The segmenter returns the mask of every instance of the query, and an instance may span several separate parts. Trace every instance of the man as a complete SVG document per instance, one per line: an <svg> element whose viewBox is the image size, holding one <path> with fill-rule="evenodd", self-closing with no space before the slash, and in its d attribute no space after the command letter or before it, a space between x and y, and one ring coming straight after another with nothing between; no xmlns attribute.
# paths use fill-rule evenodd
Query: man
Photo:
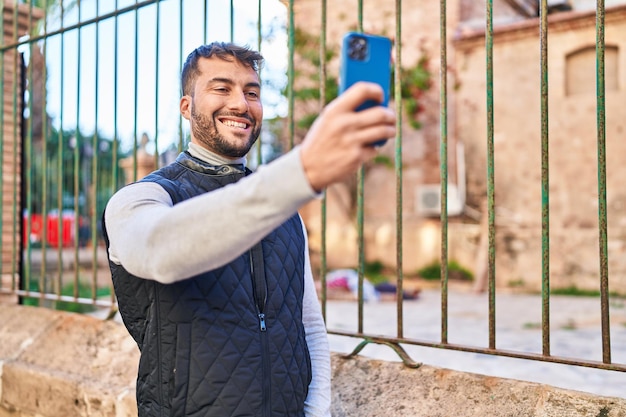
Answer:
<svg viewBox="0 0 626 417"><path fill-rule="evenodd" d="M391 110L380 107L356 113L355 109L367 99L381 101L384 93L376 84L360 83L325 108L301 145L252 174L245 167L245 156L259 135L263 113L258 72L263 57L256 52L228 43L215 43L199 47L188 56L181 75L182 94L179 111L190 122L191 140L188 150L180 154L175 162L118 191L108 203L104 220L112 276L122 319L141 350L137 384L139 417L154 416L330 416L330 363L327 338L309 262L306 235L297 209L317 196L326 186L349 175L377 153L371 142L395 135L395 116Z"/></svg>

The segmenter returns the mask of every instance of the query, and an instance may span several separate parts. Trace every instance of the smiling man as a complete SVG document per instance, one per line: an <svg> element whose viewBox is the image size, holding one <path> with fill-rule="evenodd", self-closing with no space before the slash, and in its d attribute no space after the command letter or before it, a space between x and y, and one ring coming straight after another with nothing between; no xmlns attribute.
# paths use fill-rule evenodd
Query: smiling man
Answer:
<svg viewBox="0 0 626 417"><path fill-rule="evenodd" d="M245 156L260 134L263 112L260 95L260 85L254 62L244 63L235 60L230 62L227 56L217 55L191 63L183 70L184 93L180 106L182 115L191 122L192 140L205 148L230 158L240 158ZM225 105L226 100L230 100L229 104Z"/></svg>
<svg viewBox="0 0 626 417"><path fill-rule="evenodd" d="M245 156L259 136L263 114L258 70L263 57L253 50L224 42L200 46L189 55L182 70L180 112L191 123L191 141L187 150L179 155L175 162L116 192L107 205L103 222L114 286L122 319L141 351L136 390L139 416L266 416L330 416L330 362L327 338L310 266L306 233L297 209L318 195L326 186L355 172L361 164L377 154L372 142L395 135L395 114L381 106L357 113L355 109L366 100L383 101L383 91L375 84L363 83L354 86L324 109L300 146L253 173L245 167Z"/></svg>

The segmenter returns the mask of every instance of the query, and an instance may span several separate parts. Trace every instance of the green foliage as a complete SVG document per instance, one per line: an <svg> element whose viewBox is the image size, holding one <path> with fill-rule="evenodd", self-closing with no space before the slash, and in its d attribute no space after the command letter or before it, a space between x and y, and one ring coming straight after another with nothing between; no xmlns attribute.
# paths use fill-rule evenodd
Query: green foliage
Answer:
<svg viewBox="0 0 626 417"><path fill-rule="evenodd" d="M365 262L364 269L364 274L371 283L375 285L377 284L384 283L389 281L388 277L384 273L384 266L382 262L378 260L366 263Z"/></svg>
<svg viewBox="0 0 626 417"><path fill-rule="evenodd" d="M558 288L550 288L550 295L560 295L582 297L599 297L601 294L599 290L587 290L578 288L575 284L568 287ZM610 292L609 296L621 298L625 296L623 296L616 292Z"/></svg>
<svg viewBox="0 0 626 417"><path fill-rule="evenodd" d="M299 28L295 28L294 35L294 43L295 49L301 57L310 62L318 68L321 64L320 54L321 46L319 36L308 33ZM335 52L329 49L325 49L325 59L327 63L334 58Z"/></svg>
<svg viewBox="0 0 626 417"><path fill-rule="evenodd" d="M314 122L318 115L317 113L311 113L304 116L298 120L297 125L299 128L306 129L310 128Z"/></svg>
<svg viewBox="0 0 626 417"><path fill-rule="evenodd" d="M512 280L508 282L508 287L513 288L523 288L525 285L525 281L521 278L517 280Z"/></svg>
<svg viewBox="0 0 626 417"><path fill-rule="evenodd" d="M49 20L55 20L60 19L62 14L65 14L77 5L80 0L39 0L23 0L23 4L32 4L32 7L43 10L47 15ZM31 33L38 35L43 25L43 19L36 22Z"/></svg>
<svg viewBox="0 0 626 417"><path fill-rule="evenodd" d="M448 278L453 280L470 281L474 279L472 272L466 268L462 266L456 261L453 260L448 263ZM418 270L417 274L424 280L441 280L441 262L436 261Z"/></svg>
<svg viewBox="0 0 626 417"><path fill-rule="evenodd" d="M375 164L382 165L388 168L393 168L394 166L394 162L389 156L381 154L379 154L374 157L373 162Z"/></svg>
<svg viewBox="0 0 626 417"><path fill-rule="evenodd" d="M29 192L31 204L28 208L31 213L41 213L60 208L74 210L80 214L86 215L93 213L100 219L103 209L111 195L124 184L124 174L117 161L127 155L116 152L120 145L109 139L97 136L95 142L98 149L94 149L94 135L87 136L71 131L58 131L51 129L46 138L45 156L41 147L33 147L30 182L25 192ZM88 203L95 199L95 207L88 207ZM97 164L97 171L94 179L94 164Z"/></svg>
<svg viewBox="0 0 626 417"><path fill-rule="evenodd" d="M600 292L596 290L584 290L580 289L574 285L570 285L572 286L561 288L551 288L550 291L551 295L561 295L583 297L596 297L600 295Z"/></svg>
<svg viewBox="0 0 626 417"><path fill-rule="evenodd" d="M321 96L319 85L321 81L320 72L316 70L320 68L321 64L320 53L321 46L319 37L308 33L300 29L296 28L294 34L294 45L299 57L310 65L306 65L294 73L296 77L305 77L317 83L315 87L307 86L293 90L294 100L301 102L315 101L319 101ZM338 96L338 78L331 76L327 76L325 80L325 105ZM312 125L318 114L308 114L298 120L297 126L302 129L308 129ZM334 51L327 49L325 52L325 58L326 62L331 61L335 55ZM282 93L287 96L287 89Z"/></svg>
<svg viewBox="0 0 626 417"><path fill-rule="evenodd" d="M381 261L377 260L376 261L370 262L365 264L365 271L369 273L380 273L383 271L384 267L383 263Z"/></svg>
<svg viewBox="0 0 626 417"><path fill-rule="evenodd" d="M403 69L401 71L401 96L403 100L404 108L411 126L415 129L421 129L421 124L418 117L424 110L421 100L425 92L429 90L432 84L432 75L429 70L428 65L428 57L423 54L415 67Z"/></svg>
<svg viewBox="0 0 626 417"><path fill-rule="evenodd" d="M31 4L35 7L41 9L50 13L58 13L58 9L60 9L62 3L64 13L66 13L78 4L79 0L64 1L60 0L23 0L23 4Z"/></svg>

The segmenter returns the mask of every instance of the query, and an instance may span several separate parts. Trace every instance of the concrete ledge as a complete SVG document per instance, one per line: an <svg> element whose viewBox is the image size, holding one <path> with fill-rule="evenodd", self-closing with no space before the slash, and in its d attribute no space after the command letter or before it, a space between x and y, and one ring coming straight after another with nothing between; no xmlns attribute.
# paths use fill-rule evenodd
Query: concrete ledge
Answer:
<svg viewBox="0 0 626 417"><path fill-rule="evenodd" d="M0 305L0 407L0 417L97 416L117 417L136 416L136 406L134 388L139 355L136 345L119 323L104 321L81 315L54 311L42 308Z"/></svg>
<svg viewBox="0 0 626 417"><path fill-rule="evenodd" d="M626 417L626 399L601 397L575 391L564 390L545 385L460 372L423 365L417 369L411 369L398 362L385 362L359 357L345 360L334 354L332 366L333 378L333 417L364 416L413 416L446 417L454 416L473 417L497 416L504 417Z"/></svg>
<svg viewBox="0 0 626 417"><path fill-rule="evenodd" d="M137 346L120 323L100 320L92 317L22 306L0 305L0 417L64 417L71 416L136 417L135 388L136 370L139 356ZM333 382L333 417L406 416L450 417L457 416L626 417L626 399L601 397L578 392L558 389L549 386L458 372L424 365L418 369L410 369L397 362L383 362L360 357L349 359L333 354L332 362Z"/></svg>

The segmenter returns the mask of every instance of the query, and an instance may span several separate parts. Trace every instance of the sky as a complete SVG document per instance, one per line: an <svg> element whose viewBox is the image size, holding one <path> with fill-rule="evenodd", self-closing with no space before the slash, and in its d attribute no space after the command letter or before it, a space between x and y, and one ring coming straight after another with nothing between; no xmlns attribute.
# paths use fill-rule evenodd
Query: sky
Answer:
<svg viewBox="0 0 626 417"><path fill-rule="evenodd" d="M154 4L91 24L46 39L48 112L56 129L63 124L64 129L73 130L78 126L83 135L91 136L96 129L102 136L112 138L116 129L125 149L133 148L135 134L140 138L145 131L152 141L158 133L158 146L160 153L173 143L178 143L179 131L181 125L178 107L180 95L179 78L181 63L194 48L205 42L231 40L231 2L233 11L233 42L259 48L257 31L259 8L259 1L249 0L209 0L205 15L205 0L162 0ZM265 117L284 116L287 110L286 99L279 94L286 82L287 60L286 7L277 0L261 0L262 39L261 50L267 61L260 74L264 83L269 82L276 87L264 86L262 96L264 103ZM66 27L114 12L116 0L82 0L79 7L73 7L64 13L63 25ZM47 32L61 28L60 18L49 18ZM136 0L117 0L117 10L134 5ZM28 60L28 47L23 49ZM187 131L186 123L182 123L183 129Z"/></svg>

